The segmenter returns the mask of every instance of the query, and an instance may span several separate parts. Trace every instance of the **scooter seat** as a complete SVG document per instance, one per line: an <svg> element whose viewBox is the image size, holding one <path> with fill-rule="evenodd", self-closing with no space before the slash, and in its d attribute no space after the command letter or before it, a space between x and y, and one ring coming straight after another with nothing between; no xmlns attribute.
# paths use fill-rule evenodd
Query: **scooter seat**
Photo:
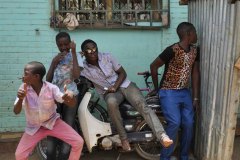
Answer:
<svg viewBox="0 0 240 160"><path fill-rule="evenodd" d="M127 111L136 111L136 110L129 102L125 100L125 101L121 103L119 107L120 107L120 110Z"/></svg>

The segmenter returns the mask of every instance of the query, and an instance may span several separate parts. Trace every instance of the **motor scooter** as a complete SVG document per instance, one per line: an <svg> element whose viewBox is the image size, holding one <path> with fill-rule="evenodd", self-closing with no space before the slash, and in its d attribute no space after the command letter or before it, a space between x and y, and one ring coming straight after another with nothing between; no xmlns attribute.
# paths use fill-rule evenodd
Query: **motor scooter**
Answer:
<svg viewBox="0 0 240 160"><path fill-rule="evenodd" d="M91 100L92 92L87 91L84 96L79 106L78 112L78 116L83 136L87 147L89 152L91 153L95 147L101 148L107 150L114 148L121 148L121 142L115 128L112 124L108 117L108 121L102 121L91 113L89 109L89 103ZM123 120L123 124L127 134L128 139L130 143L132 150L135 150L139 155L145 159L150 160L159 160L160 156L161 145L143 118L135 108L125 101L119 105L119 109ZM160 105L159 100L157 96L147 97L146 101L149 107L154 110L157 115L162 123L162 124L166 126L166 123L163 116Z"/></svg>
<svg viewBox="0 0 240 160"><path fill-rule="evenodd" d="M103 150L120 149L121 147L121 142L119 138L118 134L115 128L112 124L108 115L106 108L99 103L100 97L96 98L95 93L92 89L92 86L90 82L84 78L81 78L79 81L81 87L80 91L79 99L81 99L78 110L76 116L74 128L83 137L85 142L84 150L86 153L86 149L90 154L96 149L105 149ZM123 124L127 134L128 139L130 143L132 150L137 152L140 156L147 160L159 160L160 156L160 151L162 146L153 133L143 118L135 108L125 101L120 105L119 109L123 120ZM160 104L157 95L152 97L146 97L146 101L149 108L150 106L155 112L163 125L163 127L167 125L162 113ZM46 139L44 139L38 143L37 147L37 151L40 158L46 160ZM175 150L178 140L178 135L176 141L174 148Z"/></svg>

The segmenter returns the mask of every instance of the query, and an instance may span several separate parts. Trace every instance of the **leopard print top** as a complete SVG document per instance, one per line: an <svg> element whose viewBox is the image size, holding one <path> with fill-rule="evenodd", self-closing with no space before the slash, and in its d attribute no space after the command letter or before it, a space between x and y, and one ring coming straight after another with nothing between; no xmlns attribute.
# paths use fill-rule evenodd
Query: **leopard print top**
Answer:
<svg viewBox="0 0 240 160"><path fill-rule="evenodd" d="M180 47L178 43L175 44L169 47L159 56L165 63L165 69L163 77L160 86L161 89L181 89L189 87L189 79L191 74L192 68L197 56L197 48L194 46L190 46L190 48L189 52L187 52L183 49Z"/></svg>

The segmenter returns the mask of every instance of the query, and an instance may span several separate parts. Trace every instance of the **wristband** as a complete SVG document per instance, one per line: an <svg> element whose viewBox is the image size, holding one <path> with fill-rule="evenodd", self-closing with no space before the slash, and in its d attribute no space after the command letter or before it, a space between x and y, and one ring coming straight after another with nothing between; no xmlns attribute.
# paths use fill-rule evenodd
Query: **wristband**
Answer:
<svg viewBox="0 0 240 160"><path fill-rule="evenodd" d="M78 86L81 82L81 80L79 79L75 79L74 81Z"/></svg>

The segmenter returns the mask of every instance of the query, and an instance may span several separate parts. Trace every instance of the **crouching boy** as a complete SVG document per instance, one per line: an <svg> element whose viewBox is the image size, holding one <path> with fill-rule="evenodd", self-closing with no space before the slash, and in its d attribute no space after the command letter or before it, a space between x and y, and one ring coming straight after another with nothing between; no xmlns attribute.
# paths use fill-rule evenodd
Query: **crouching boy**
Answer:
<svg viewBox="0 0 240 160"><path fill-rule="evenodd" d="M15 154L16 160L27 160L29 155L39 141L47 136L52 136L60 139L72 146L71 150L69 160L79 160L83 145L83 140L79 134L70 126L61 120L59 115L56 111L56 107L55 101L62 103L64 103L68 106L75 106L76 102L75 98L70 91L66 90L65 89L65 93L60 92L58 87L50 83L43 80L46 70L43 64L39 62L34 61L29 63L24 67L23 83L18 90L17 97L15 101L13 110L15 114L19 114L24 107L26 119L26 126L25 131L19 143Z"/></svg>

